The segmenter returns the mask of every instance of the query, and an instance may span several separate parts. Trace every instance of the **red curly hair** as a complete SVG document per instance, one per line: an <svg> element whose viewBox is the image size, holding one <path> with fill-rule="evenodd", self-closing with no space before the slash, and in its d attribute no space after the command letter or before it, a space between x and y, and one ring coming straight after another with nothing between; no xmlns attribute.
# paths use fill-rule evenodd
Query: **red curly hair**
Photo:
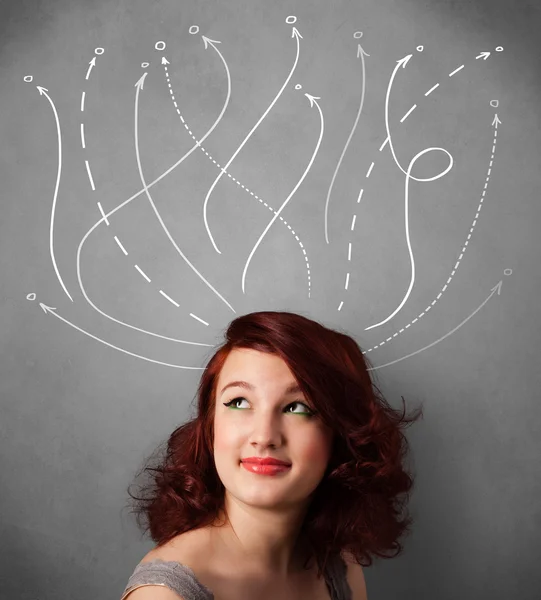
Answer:
<svg viewBox="0 0 541 600"><path fill-rule="evenodd" d="M371 566L373 554L383 558L396 557L404 549L398 539L410 533L413 520L406 509L414 478L404 465L409 446L401 429L418 418L422 410L409 417L394 410L386 401L369 375L369 362L356 342L349 336L301 315L289 312L262 311L241 316L230 322L225 335L225 341L212 356L203 372L197 392L197 416L174 430L168 440L165 454L153 467L149 458L137 477L144 471L150 475L150 481L141 486L143 497L128 495L137 502L132 507L139 527L150 534L159 547L181 533L213 524L223 506L225 489L215 468L213 453L213 422L217 379L226 359L233 348L247 348L277 355L285 361L305 395L313 404L320 417L335 433L331 457L323 478L316 489L302 526L318 565L318 577L322 576L330 554L346 553L362 566Z"/></svg>

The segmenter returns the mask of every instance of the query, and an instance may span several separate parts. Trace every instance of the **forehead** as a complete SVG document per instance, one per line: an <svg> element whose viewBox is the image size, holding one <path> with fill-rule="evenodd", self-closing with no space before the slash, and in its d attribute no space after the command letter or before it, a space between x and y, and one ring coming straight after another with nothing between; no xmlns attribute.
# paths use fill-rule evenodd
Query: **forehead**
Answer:
<svg viewBox="0 0 541 600"><path fill-rule="evenodd" d="M294 380L294 376L284 360L277 355L256 351L258 350L234 348L229 354L224 363L218 379L218 385L226 383L231 377L240 378L245 376L250 380L282 379L288 382Z"/></svg>

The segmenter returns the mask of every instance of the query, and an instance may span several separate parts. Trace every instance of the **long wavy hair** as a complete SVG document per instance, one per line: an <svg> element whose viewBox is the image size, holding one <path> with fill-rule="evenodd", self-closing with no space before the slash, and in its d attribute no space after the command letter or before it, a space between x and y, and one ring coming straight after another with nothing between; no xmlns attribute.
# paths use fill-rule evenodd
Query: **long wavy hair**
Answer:
<svg viewBox="0 0 541 600"><path fill-rule="evenodd" d="M214 409L217 380L227 356L234 348L246 348L277 355L285 361L302 390L322 419L335 433L330 461L306 513L301 532L306 536L318 565L318 579L323 574L330 555L345 553L361 566L371 566L373 557L394 558L404 550L400 538L410 533L413 520L406 510L414 480L405 463L409 446L402 429L422 415L422 408L410 417L393 409L383 397L368 371L369 362L354 339L304 316L290 312L262 311L240 316L230 323L225 334L225 341L211 357L202 375L197 392L197 412L194 418L176 428L166 442L165 452L162 444L137 474L137 479L144 471L149 477L140 487L142 495L136 496L128 489L138 526L160 547L179 534L213 524L224 507L225 490L215 467L213 452Z"/></svg>

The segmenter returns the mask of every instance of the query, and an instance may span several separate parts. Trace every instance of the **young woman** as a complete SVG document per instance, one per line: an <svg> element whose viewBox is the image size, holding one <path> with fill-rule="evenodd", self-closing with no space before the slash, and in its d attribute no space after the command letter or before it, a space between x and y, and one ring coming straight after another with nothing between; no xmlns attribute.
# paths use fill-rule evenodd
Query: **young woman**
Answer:
<svg viewBox="0 0 541 600"><path fill-rule="evenodd" d="M401 428L417 419L421 412L410 418L391 409L368 374L368 362L356 342L349 336L295 313L266 311L243 315L230 323L224 343L211 358L202 375L197 394L197 416L176 429L168 439L167 450L156 466L145 467L152 480L143 487L143 497L133 496L138 523L144 516L155 546L136 567L120 600L299 600L367 600L362 566L371 566L373 554L387 559L402 552L399 538L410 532L412 517L399 517L414 480L403 464L409 446Z"/></svg>

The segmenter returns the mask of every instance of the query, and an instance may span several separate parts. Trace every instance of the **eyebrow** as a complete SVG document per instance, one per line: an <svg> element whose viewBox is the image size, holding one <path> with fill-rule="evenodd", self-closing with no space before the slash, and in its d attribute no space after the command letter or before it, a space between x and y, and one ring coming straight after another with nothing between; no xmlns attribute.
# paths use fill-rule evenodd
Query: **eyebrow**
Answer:
<svg viewBox="0 0 541 600"><path fill-rule="evenodd" d="M225 390L231 387L240 387L251 390L255 390L255 386L245 381L237 380L238 381L233 381L227 384L221 389L220 394L221 396ZM300 387L297 383L292 383L285 389L284 395L290 395L299 393L303 393Z"/></svg>

